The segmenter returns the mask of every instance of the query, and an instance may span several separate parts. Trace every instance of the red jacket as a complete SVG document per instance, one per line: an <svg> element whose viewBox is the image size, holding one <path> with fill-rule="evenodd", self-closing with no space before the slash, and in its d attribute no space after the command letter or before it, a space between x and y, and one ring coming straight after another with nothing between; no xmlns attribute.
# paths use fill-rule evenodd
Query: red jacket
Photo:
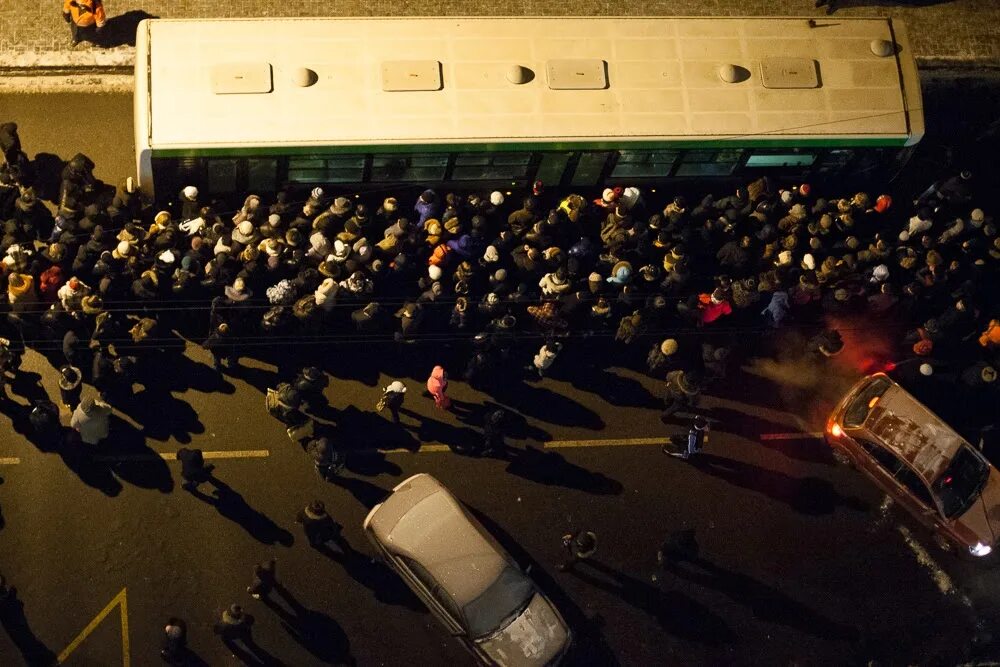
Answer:
<svg viewBox="0 0 1000 667"><path fill-rule="evenodd" d="M725 315L732 314L732 309L728 301L724 300L718 303L713 303L710 298L706 302L703 298L699 300L700 320L703 324L708 324L716 320Z"/></svg>
<svg viewBox="0 0 1000 667"><path fill-rule="evenodd" d="M41 297L44 301L54 302L57 297L57 292L64 281L64 276L61 268L57 265L53 265L40 274L39 285L39 289Z"/></svg>

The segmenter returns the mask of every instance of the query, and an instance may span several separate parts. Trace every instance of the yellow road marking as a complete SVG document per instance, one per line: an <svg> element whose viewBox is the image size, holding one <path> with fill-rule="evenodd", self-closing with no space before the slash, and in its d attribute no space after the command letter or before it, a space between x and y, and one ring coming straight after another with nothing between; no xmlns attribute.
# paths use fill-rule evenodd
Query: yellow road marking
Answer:
<svg viewBox="0 0 1000 667"><path fill-rule="evenodd" d="M764 441L775 440L801 440L818 439L824 436L824 432L802 432L798 433L793 432L789 433L765 433L760 435L760 440Z"/></svg>
<svg viewBox="0 0 1000 667"><path fill-rule="evenodd" d="M111 612L116 607L120 605L121 609L122 655L122 661L123 667L130 667L130 649L128 625L126 588L123 588L108 604L59 655L57 659L57 664L63 664L78 647Z"/></svg>
<svg viewBox="0 0 1000 667"><path fill-rule="evenodd" d="M661 445L669 443L669 437L654 437L652 438L631 438L609 439L571 440L557 440L545 442L544 447L548 449L555 448L591 447L606 446L630 446Z"/></svg>
<svg viewBox="0 0 1000 667"><path fill-rule="evenodd" d="M0 465L16 465L21 463L21 459L17 457L0 457Z"/></svg>
<svg viewBox="0 0 1000 667"><path fill-rule="evenodd" d="M669 437L654 437L652 438L632 438L577 440L561 440L544 442L543 447L547 449L558 448L613 446L630 446L661 445L669 443ZM443 452L451 451L451 447L443 444L424 444L418 449L399 448L379 449L379 453L387 454L404 453L420 453Z"/></svg>
<svg viewBox="0 0 1000 667"><path fill-rule="evenodd" d="M416 450L405 448L401 448L379 449L378 452L383 454L408 453L446 452L452 450L449 446L442 444L425 444Z"/></svg>
<svg viewBox="0 0 1000 667"><path fill-rule="evenodd" d="M166 453L111 455L94 456L95 460L103 462L115 462L154 461L158 459L169 461L177 460L176 453L169 452ZM247 450L221 451L203 451L203 459L265 458L269 457L269 450Z"/></svg>

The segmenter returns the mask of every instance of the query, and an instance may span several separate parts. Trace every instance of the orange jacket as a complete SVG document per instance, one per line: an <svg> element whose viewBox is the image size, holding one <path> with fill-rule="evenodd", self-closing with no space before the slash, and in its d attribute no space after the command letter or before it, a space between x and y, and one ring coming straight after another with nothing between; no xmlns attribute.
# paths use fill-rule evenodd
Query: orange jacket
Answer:
<svg viewBox="0 0 1000 667"><path fill-rule="evenodd" d="M102 2L102 0L64 0L63 15L69 15L72 21L79 27L88 27L96 24L99 28L104 26L106 22L106 17Z"/></svg>

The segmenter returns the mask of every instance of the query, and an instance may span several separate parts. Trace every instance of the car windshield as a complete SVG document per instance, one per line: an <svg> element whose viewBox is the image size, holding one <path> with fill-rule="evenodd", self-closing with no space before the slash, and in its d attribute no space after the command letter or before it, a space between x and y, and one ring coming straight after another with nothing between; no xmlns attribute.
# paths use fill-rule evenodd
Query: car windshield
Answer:
<svg viewBox="0 0 1000 667"><path fill-rule="evenodd" d="M488 588L475 599L464 607L463 614L466 620L469 635L474 638L479 638L496 632L505 619L518 613L525 608L534 592L534 584L514 567L508 566Z"/></svg>
<svg viewBox="0 0 1000 667"><path fill-rule="evenodd" d="M974 503L989 476L989 466L967 446L961 446L948 466L932 486L940 502L943 513L948 519L963 514Z"/></svg>
<svg viewBox="0 0 1000 667"><path fill-rule="evenodd" d="M876 377L860 391L847 407L844 416L844 425L850 427L857 427L864 423L870 412L873 399L880 397L891 387L891 383L886 377Z"/></svg>

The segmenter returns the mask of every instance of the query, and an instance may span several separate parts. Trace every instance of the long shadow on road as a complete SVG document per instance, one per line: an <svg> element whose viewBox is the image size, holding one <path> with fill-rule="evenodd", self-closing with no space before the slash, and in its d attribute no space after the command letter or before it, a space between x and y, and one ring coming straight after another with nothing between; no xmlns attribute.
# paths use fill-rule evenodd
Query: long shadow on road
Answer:
<svg viewBox="0 0 1000 667"><path fill-rule="evenodd" d="M23 602L16 598L16 591L12 594L13 598L0 605L0 624L20 653L24 663L32 667L46 667L56 664L56 654L42 643L31 629L25 614ZM14 664L5 660L4 664Z"/></svg>
<svg viewBox="0 0 1000 667"><path fill-rule="evenodd" d="M325 544L316 548L320 553L342 566L347 574L359 583L373 591L376 600L385 604L402 606L414 611L426 613L426 608L411 590L403 583L401 579L384 564L357 550L338 532L333 539L337 547L336 551Z"/></svg>
<svg viewBox="0 0 1000 667"><path fill-rule="evenodd" d="M292 534L278 525L266 515L250 506L239 492L213 476L209 483L215 487L214 495L208 495L197 489L188 489L188 493L216 508L220 515L240 525L244 530L261 543L270 545L277 544L284 546L291 546L294 540Z"/></svg>
<svg viewBox="0 0 1000 667"><path fill-rule="evenodd" d="M837 507L842 506L861 512L867 511L870 507L862 500L838 493L830 482L816 477L799 478L741 461L703 453L689 459L695 469L739 487L748 489L784 503L800 514L816 516L832 513Z"/></svg>
<svg viewBox="0 0 1000 667"><path fill-rule="evenodd" d="M282 628L314 657L325 664L352 665L356 663L350 651L350 641L340 624L330 616L319 611L305 607L280 583L275 586L275 592L287 603L288 609L270 597L262 597L261 601L272 611L280 617Z"/></svg>
<svg viewBox="0 0 1000 667"><path fill-rule="evenodd" d="M749 607L755 617L763 621L778 624L828 640L855 641L860 635L856 628L839 623L822 615L779 590L742 573L727 570L703 558L696 557L688 560L697 570L665 560L664 564L673 575L698 585L718 591L739 604Z"/></svg>
<svg viewBox="0 0 1000 667"><path fill-rule="evenodd" d="M722 618L698 602L677 591L664 591L641 580L614 569L598 561L587 559L571 570L571 574L588 584L606 591L619 597L626 603L653 617L667 633L688 641L711 646L718 646L734 642L735 634ZM587 571L588 567L603 576L596 576Z"/></svg>
<svg viewBox="0 0 1000 667"><path fill-rule="evenodd" d="M528 445L525 449L507 448L505 458L512 459L505 471L516 476L545 485L577 489L588 493L600 495L619 495L624 488L620 482L599 472L591 471L568 461L560 454L553 452L547 452Z"/></svg>

